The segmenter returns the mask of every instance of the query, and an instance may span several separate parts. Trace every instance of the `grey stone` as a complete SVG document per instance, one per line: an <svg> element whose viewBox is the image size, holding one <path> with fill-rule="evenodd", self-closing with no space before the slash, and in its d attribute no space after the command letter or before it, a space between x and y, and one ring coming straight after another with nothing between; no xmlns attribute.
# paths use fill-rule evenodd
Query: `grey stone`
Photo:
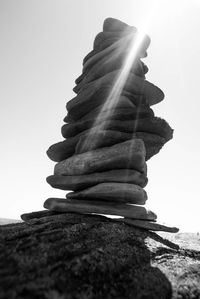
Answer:
<svg viewBox="0 0 200 299"><path fill-rule="evenodd" d="M166 142L166 140L158 135L154 134L151 134L147 132L138 132L131 134L132 133L127 133L109 130L103 131L98 130L93 134L89 132L86 134L80 135L80 137L76 145L75 153L78 154L99 148L102 148L106 146L110 146L128 140L134 139L134 138L143 140L146 150L146 154L145 159L148 160L153 156L159 152L162 147Z"/></svg>
<svg viewBox="0 0 200 299"><path fill-rule="evenodd" d="M137 220L133 219L124 218L122 219L116 220L130 225L133 226L149 230L157 231L161 231L173 233L177 233L179 230L179 229L175 227L170 227L162 224L156 223L158 222L154 222L143 220Z"/></svg>
<svg viewBox="0 0 200 299"><path fill-rule="evenodd" d="M121 21L115 18L113 18L109 17L104 20L103 27L103 31L106 32L122 32L128 29L130 26L124 22Z"/></svg>
<svg viewBox="0 0 200 299"><path fill-rule="evenodd" d="M107 202L88 200L82 200L84 199L78 200L74 199L72 200L68 199L54 198L48 198L44 203L44 207L52 211L62 212L66 212L83 213L81 214L89 213L104 214L111 215L115 215L122 216L135 219L154 220L157 218L156 214L142 206L132 205L120 203Z"/></svg>
<svg viewBox="0 0 200 299"><path fill-rule="evenodd" d="M101 50L100 49L96 49L91 51L84 57L83 61L83 65L91 58L97 54L101 52ZM148 68L144 63L142 60L141 62L143 66L143 68L145 75L148 71ZM75 80L75 81L77 84L81 81L83 74L82 75ZM146 52L145 54L145 58L147 56ZM110 43L111 46L112 42L112 40ZM88 69L90 69L89 67Z"/></svg>
<svg viewBox="0 0 200 299"><path fill-rule="evenodd" d="M73 119L79 119L83 117L95 109L99 109L105 105L105 107L109 105L110 101L109 102L107 101L108 97L109 91L105 89L100 89L96 95L92 98L89 99L87 98L84 99L81 95L81 94L77 96L77 97L73 99L72 98L73 102L69 101L67 104L67 108L68 112ZM127 108L132 109L130 108L136 109L136 107L133 101L127 97L123 95L121 95L117 101L117 98L114 104L114 101L112 107L116 109L119 108Z"/></svg>
<svg viewBox="0 0 200 299"><path fill-rule="evenodd" d="M70 138L68 138L63 141L51 145L47 151L47 154L50 159L57 162L61 161L71 156L75 153L82 152L89 150L89 149L113 145L114 144L131 139L132 135L128 133L125 133L116 131L102 130L98 130L98 132L94 132L94 134L91 134L91 130L89 129L88 129ZM83 144L86 139L88 139L88 142L83 146ZM91 142L90 146L88 143L89 142ZM91 136L93 140L91 140L90 136ZM87 150L87 146L89 146L89 147ZM98 139L102 139L101 141ZM99 140L100 142L97 141Z"/></svg>
<svg viewBox="0 0 200 299"><path fill-rule="evenodd" d="M82 82L87 76L87 82L91 82L93 80L97 79L101 76L105 74L105 72L103 68L102 67L102 63L101 60L99 64L98 62L99 68L97 69L95 64L91 69L90 69L80 75L75 81L76 85L82 84ZM142 77L145 78L145 75L148 71L148 67L142 62L144 61L139 60L139 64L138 65L134 64L133 65L130 71L137 75ZM122 65L122 60L120 61L116 60L115 64L106 66L108 65L105 63L104 62L104 67L107 68L108 72L110 72L119 69ZM77 89L77 85L75 89L76 90Z"/></svg>
<svg viewBox="0 0 200 299"><path fill-rule="evenodd" d="M54 170L54 174L61 175L79 175L110 170L117 169L125 169L123 168L134 169L143 172L143 168L145 167L145 147L143 141L139 139L133 139L128 141L114 145L114 146L98 149L81 154L75 155L67 159L56 164Z"/></svg>
<svg viewBox="0 0 200 299"><path fill-rule="evenodd" d="M104 20L103 27L103 31L106 32L121 32L121 31L123 32L129 28L132 27L127 24L117 19L113 18L107 18Z"/></svg>
<svg viewBox="0 0 200 299"><path fill-rule="evenodd" d="M119 69L122 69L125 63L126 59L126 55L123 53L114 52L102 59L97 63L90 69L85 73L83 73L81 82L79 82L74 89L74 90L77 94L81 90L84 85L89 83L109 73ZM143 78L145 77L145 73L141 61L138 59L133 61L130 71L131 72L136 75Z"/></svg>
<svg viewBox="0 0 200 299"><path fill-rule="evenodd" d="M128 133L120 132L118 131L98 129L94 128L95 129L87 130L88 134L80 134L80 137L76 145L75 152L77 154L78 154L92 150L99 148L110 146L128 140L132 138L132 134Z"/></svg>
<svg viewBox="0 0 200 299"><path fill-rule="evenodd" d="M118 120L134 120L139 118L143 118L150 117L154 116L153 110L148 107L150 106L145 105L141 105L141 106L130 109L131 108L114 108L110 109L110 108L106 109L104 105L101 105L96 108L83 116L79 118L80 117L76 115L74 118L69 112L65 118L64 117L64 122L71 123L84 122L89 120L91 121L98 122L101 120L109 120L113 119Z"/></svg>
<svg viewBox="0 0 200 299"><path fill-rule="evenodd" d="M108 97L111 89L111 85L106 84L108 85L102 86L98 86L97 90L90 87L90 86L79 94L67 102L66 107L67 110L70 116L76 120L77 120L83 116L99 106L104 104ZM94 82L90 83L93 84L93 83Z"/></svg>
<svg viewBox="0 0 200 299"><path fill-rule="evenodd" d="M76 145L79 139L79 136L77 135L74 137L68 138L68 139L57 143L50 146L46 152L49 158L54 161L56 162L61 161L74 154Z"/></svg>
<svg viewBox="0 0 200 299"><path fill-rule="evenodd" d="M99 32L96 36L94 40L93 47L94 50L99 49L103 50L104 49L108 46L110 46L115 43L117 43L119 49L119 53L121 51L122 47L121 48L122 40L126 45L126 41L129 40L134 40L138 33L136 28L131 27L131 28L128 29L124 31L109 32L102 31L104 32ZM145 45L144 50L148 49L147 48ZM126 50L125 47L124 50ZM106 42L106 47L105 45Z"/></svg>
<svg viewBox="0 0 200 299"><path fill-rule="evenodd" d="M47 210L43 210L41 211L36 211L28 213L21 214L20 216L23 221L27 222L34 219L35 220L48 217L48 216L52 216L57 214L54 212L52 212Z"/></svg>
<svg viewBox="0 0 200 299"><path fill-rule="evenodd" d="M95 200L113 202L131 203L132 204L144 205L147 199L147 195L144 189L137 185L133 184L126 183L112 182L108 182L104 183L101 183L90 187L80 191L68 193L66 196L67 199L83 199L90 200L88 199Z"/></svg>
<svg viewBox="0 0 200 299"><path fill-rule="evenodd" d="M107 105L111 105L111 97L114 106L119 100L121 96L126 96L134 105L138 106L142 104L150 105L149 104L148 100L145 94L134 92L129 90L123 89L123 91L119 93L113 94L113 84L108 81L102 84L101 85L99 81L103 78L101 78L89 83L84 85L83 89L78 95L67 102L66 107L68 111L72 117L77 115L79 118L83 115L90 110L94 109L98 106L107 103Z"/></svg>
<svg viewBox="0 0 200 299"><path fill-rule="evenodd" d="M103 148L108 146L112 146L131 139L140 139L144 142L146 150L146 160L150 159L154 155L158 153L162 147L168 140L158 135L149 133L147 132L143 132L129 133L111 130L98 130L93 132L88 129L73 137L67 139L58 143L51 145L47 151L47 154L50 159L56 162L59 162L70 157L75 154L83 153L94 149Z"/></svg>
<svg viewBox="0 0 200 299"><path fill-rule="evenodd" d="M105 130L111 130L130 133L134 133L138 131L140 132L144 132L158 135L162 137L167 141L173 138L173 130L165 120L157 117L152 117L150 118L141 118L134 120L107 120L95 123L90 121L83 123L81 121L81 125L77 124L65 124L62 128L62 134L65 138L69 137L73 137L75 135L87 130L92 127L92 130L97 131L104 129Z"/></svg>
<svg viewBox="0 0 200 299"><path fill-rule="evenodd" d="M84 73L87 69L89 69L94 65L99 62L102 58L112 54L114 51L118 51L119 53L123 53L128 56L130 52L134 46L134 41L137 41L138 35L138 33L132 32L123 36L119 39L113 38L108 39L104 41L100 44L100 49L97 45L94 49L94 50L98 49L99 50L96 54L91 56L83 65L83 69ZM135 53L135 57L139 58L143 58L147 56L147 55L146 51L150 43L150 40L148 36L145 36L141 42L141 43L137 45L137 52Z"/></svg>
<svg viewBox="0 0 200 299"><path fill-rule="evenodd" d="M62 134L64 138L72 137L94 126L96 126L102 124L102 126L105 122L105 126L106 125L110 124L110 129L111 127L114 131L115 130L123 131L123 127L124 127L124 131L126 130L128 132L132 132L135 125L135 122L148 118L153 118L153 111L148 108L142 107L134 110L126 109L119 109L111 110L111 112L109 115L108 111L102 112L102 117L100 114L97 118L93 117L91 112L91 116L87 119L75 122L68 123L63 125L61 129ZM100 109L97 109L93 114L94 116L98 114L100 111ZM66 122L68 118L66 116L65 120ZM125 126L122 125L125 124ZM106 127L109 128L108 126Z"/></svg>
<svg viewBox="0 0 200 299"><path fill-rule="evenodd" d="M127 35L132 34L134 34L133 35L137 33L137 29L133 27L127 27L127 29L122 31L105 31L99 32L96 36L94 40L93 47L95 49L101 49L102 45L103 44L109 40L113 40L113 43L120 40L122 38Z"/></svg>
<svg viewBox="0 0 200 299"><path fill-rule="evenodd" d="M94 51L94 49L92 50L85 56L83 60L83 64L84 64L92 57L101 51L102 50L99 50L95 49Z"/></svg>
<svg viewBox="0 0 200 299"><path fill-rule="evenodd" d="M118 33L118 38L115 34L114 36L112 31L112 33L106 32L100 32L96 37L93 44L93 49L98 51L95 55L97 55L101 52L100 51L104 51L106 49L113 46L113 50L115 50L116 47L112 45L115 45L117 42L118 46L120 43L120 39L123 39L124 37L122 33L120 37ZM94 55L92 56L94 57Z"/></svg>
<svg viewBox="0 0 200 299"><path fill-rule="evenodd" d="M141 173L138 171L131 169L115 169L117 170L113 170L93 173L92 174L80 175L72 176L74 175L52 175L48 177L47 176L47 181L52 187L64 190L71 190L75 191L79 190L102 183L108 182L112 182L125 183L134 184L138 185L142 187L145 187L148 181L146 174L147 173Z"/></svg>
<svg viewBox="0 0 200 299"><path fill-rule="evenodd" d="M163 146L166 142L166 141L164 138L157 135L143 132L138 132L132 135L133 138L138 138L142 140L143 140L144 144L145 144L146 152L145 160L147 161L148 160L159 152Z"/></svg>
<svg viewBox="0 0 200 299"><path fill-rule="evenodd" d="M93 55L87 55L87 59L83 64L83 73L92 68L91 67L93 66L99 61L103 58L105 57L114 51L120 43L119 41L118 41L113 44L112 44L105 48L100 50L101 51L95 49L93 52L90 53Z"/></svg>
<svg viewBox="0 0 200 299"><path fill-rule="evenodd" d="M115 131L105 130L99 130L93 134L91 134L91 130L89 129L88 129L74 136L75 137L68 138L65 140L52 145L51 145L47 151L47 154L50 159L57 162L61 161L75 154L98 148L113 145L120 142L125 141L132 138L132 134ZM85 140L87 140L86 144Z"/></svg>
<svg viewBox="0 0 200 299"><path fill-rule="evenodd" d="M131 94L136 95L134 94L140 95L145 97L146 101L150 106L156 104L160 102L164 99L164 95L161 89L144 79L132 73L129 73L129 75L126 81L124 82L123 91L128 92ZM79 92L84 93L80 96L85 100L95 96L96 93L101 89L112 90L116 81L118 77L119 79L120 71L118 70L111 72L98 79L83 86Z"/></svg>

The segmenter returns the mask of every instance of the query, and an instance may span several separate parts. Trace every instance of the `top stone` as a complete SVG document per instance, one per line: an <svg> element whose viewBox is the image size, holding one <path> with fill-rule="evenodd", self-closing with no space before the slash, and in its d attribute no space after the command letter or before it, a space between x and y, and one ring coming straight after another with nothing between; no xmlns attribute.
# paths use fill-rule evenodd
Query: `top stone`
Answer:
<svg viewBox="0 0 200 299"><path fill-rule="evenodd" d="M125 23L117 19L113 18L109 18L105 19L103 26L103 31L122 31L126 30L126 29L131 26L129 26Z"/></svg>

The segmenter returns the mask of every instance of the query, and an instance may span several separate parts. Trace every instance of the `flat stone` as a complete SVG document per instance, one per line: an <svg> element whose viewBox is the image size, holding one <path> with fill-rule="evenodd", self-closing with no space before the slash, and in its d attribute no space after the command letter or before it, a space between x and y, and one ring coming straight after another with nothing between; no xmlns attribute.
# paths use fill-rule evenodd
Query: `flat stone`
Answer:
<svg viewBox="0 0 200 299"><path fill-rule="evenodd" d="M54 198L48 198L44 203L44 208L48 209L52 211L65 212L71 212L85 214L91 214L91 213L111 215L116 215L135 219L154 220L157 218L156 214L151 211L146 209L145 207L134 205L120 203L106 202L87 200L87 201L82 199L80 200L73 199L73 200L68 199Z"/></svg>
<svg viewBox="0 0 200 299"><path fill-rule="evenodd" d="M123 36L119 39L114 38L110 38L106 40L101 42L100 47L98 43L94 49L95 50L101 50L101 51L92 56L84 63L83 68L83 72L84 72L88 69L89 69L98 62L104 57L104 58L109 55L112 55L113 51L117 51L120 53L124 52L123 53L127 56L130 52L132 49L134 45L134 40L137 41L138 33L132 32ZM137 52L135 56L138 58L143 58L147 56L147 55L146 51L150 43L150 38L146 35L144 38L137 49Z"/></svg>
<svg viewBox="0 0 200 299"><path fill-rule="evenodd" d="M84 64L92 57L98 53L102 51L100 50L95 49L94 51L94 49L92 50L85 56L83 60L83 64Z"/></svg>
<svg viewBox="0 0 200 299"><path fill-rule="evenodd" d="M152 100L153 102L160 99L161 95L163 98L163 93L159 88L155 86L151 83L136 75L132 73L129 73L127 80L125 80L123 88L123 90L129 92L133 94L141 95L145 95L146 98L150 100L147 102L151 105ZM93 96L100 90L98 89L106 88L111 90L114 85L119 77L121 73L120 69L109 73L94 81L84 85L81 90L81 92L84 92L84 95ZM154 99L150 98L154 95L157 97Z"/></svg>
<svg viewBox="0 0 200 299"><path fill-rule="evenodd" d="M139 108L134 110L126 109L117 109L113 111L106 117L106 112L102 112L102 117L92 118L87 119L89 120L84 120L71 123L68 123L62 126L61 131L62 134L64 138L72 137L84 131L89 129L94 126L98 126L98 125L102 124L102 126L107 128L109 129L127 132L133 132L133 128L135 127L137 122L140 122L140 120L148 118L153 118L153 111L150 109L141 107L141 109ZM139 127L142 124L138 124ZM129 116L128 118L127 120L127 116ZM136 119L137 116L137 121Z"/></svg>
<svg viewBox="0 0 200 299"><path fill-rule="evenodd" d="M92 150L99 148L110 146L128 140L132 138L132 134L117 131L109 130L104 130L100 128L99 127L96 131L96 126L93 130L93 127L91 130L87 130L88 134L79 134L80 137L76 145L75 152L77 154L83 153Z"/></svg>
<svg viewBox="0 0 200 299"><path fill-rule="evenodd" d="M127 34L128 33L133 32L137 32L137 30L135 27L131 26L128 25L116 19L110 18L109 18L105 20L103 27L104 34L108 34L106 36L106 40L104 37L104 45L102 45L102 33L100 33L100 38L98 33L97 38L97 40L95 45L95 49L92 50L84 59L83 64L84 64L92 57L98 53L102 51L101 50L106 48L113 44L115 41L116 43L116 36L122 36ZM150 44L150 39L151 38L147 37L149 42ZM148 55L145 53L144 57L146 57ZM112 35L113 37L113 38L111 37Z"/></svg>
<svg viewBox="0 0 200 299"><path fill-rule="evenodd" d="M46 153L47 153L47 156L52 160L56 162L61 161L71 156L75 153L75 148L77 143L79 139L79 137L77 134L76 136L69 138L68 139L54 144L49 147Z"/></svg>
<svg viewBox="0 0 200 299"><path fill-rule="evenodd" d="M128 133L118 132L119 131L101 130L95 131L92 134L90 128L78 134L73 137L65 139L65 140L52 145L51 145L47 151L47 154L50 159L57 162L61 161L75 154L102 147L114 145L114 144L125 141L132 138L132 135Z"/></svg>
<svg viewBox="0 0 200 299"><path fill-rule="evenodd" d="M142 77L145 78L145 75L148 71L149 70L147 66L143 61L139 60L139 66L138 64L136 69L136 65L133 65L133 66L130 71L137 75ZM96 73L93 73L94 78L97 79L100 77L100 70L95 67L97 66L95 64L93 67L86 72L82 73L75 81L75 82L77 85L83 82L81 81L87 76L91 76L91 74L90 73L95 70ZM113 64L113 66L109 66L108 71L109 69L109 72L119 69L120 66L121 68L121 61L116 61L116 64ZM87 78L87 82L92 81L92 79L91 78ZM102 71L101 75L103 75L105 74L104 69L102 69ZM101 67L101 61L98 63L99 67L100 69ZM105 68L107 68L107 66L105 63ZM104 59L101 60L104 61ZM96 68L96 70L94 69Z"/></svg>
<svg viewBox="0 0 200 299"><path fill-rule="evenodd" d="M119 144L125 141L133 139L140 139L144 142L146 150L146 160L150 159L153 156L158 153L163 146L167 141L165 138L158 136L160 135L152 134L147 132L143 132L129 133L111 130L99 130L93 131L89 129L82 132L73 137L65 139L65 140L52 145L51 145L47 151L47 154L50 159L56 162L59 162L68 158L75 154L79 154L93 150L115 145Z"/></svg>
<svg viewBox="0 0 200 299"><path fill-rule="evenodd" d="M103 27L103 31L106 32L121 32L121 31L123 32L127 30L127 29L131 27L127 24L117 19L113 18L109 18L111 17L104 19ZM133 26L132 28L134 28Z"/></svg>
<svg viewBox="0 0 200 299"><path fill-rule="evenodd" d="M46 218L47 216L51 216L55 215L55 212L52 212L47 210L43 210L41 211L33 212L29 213L25 213L21 215L20 216L23 221L27 221L27 222L34 219L37 220L35 219Z"/></svg>
<svg viewBox="0 0 200 299"><path fill-rule="evenodd" d="M127 133L109 130L105 130L103 131L98 130L94 133L90 133L81 135L76 145L75 153L78 154L92 150L105 147L107 146L111 146L127 140L134 139L134 138L143 140L146 150L146 160L150 159L153 156L158 153L163 146L166 142L166 140L158 135L145 132Z"/></svg>
<svg viewBox="0 0 200 299"><path fill-rule="evenodd" d="M144 189L137 185L133 184L126 183L112 182L109 182L105 183L101 183L83 190L75 192L68 193L66 196L67 199L87 199L112 202L118 202L136 204L140 205L144 205L147 199L147 195Z"/></svg>
<svg viewBox="0 0 200 299"><path fill-rule="evenodd" d="M103 76L103 77L92 82L84 85L81 92L78 95L67 102L66 107L68 111L72 116L75 114L81 115L85 114L85 110L91 110L98 106L103 104L107 101L107 105L111 106L111 99L114 106L118 102L121 96L124 96L130 100L133 104L137 106L143 104L149 105L148 99L147 99L145 94L140 93L124 89L122 92L114 94L112 90L114 81L113 80L115 72L112 72L107 75ZM101 80L105 77L111 74L112 76L112 82L108 81L104 82L103 81L101 85ZM77 110L82 110L78 112Z"/></svg>
<svg viewBox="0 0 200 299"><path fill-rule="evenodd" d="M132 27L132 29L130 26L130 28L122 32L108 32L102 31L104 32L99 32L96 36L94 40L93 47L94 50L99 50L99 49L103 50L104 49L108 46L110 46L115 43L119 44L118 45L119 50L124 49L125 51L128 50L124 47L121 47L122 41L127 45L127 41L131 41L133 44L133 41L137 36L138 33L136 28ZM144 50L148 49L147 48L145 45ZM106 43L106 47L105 45Z"/></svg>
<svg viewBox="0 0 200 299"><path fill-rule="evenodd" d="M73 119L79 119L83 117L90 112L95 109L100 109L105 103L105 106L110 105L111 101L107 102L108 96L108 92L105 90L101 89L95 96L95 98L86 99L84 102L84 100L81 95L81 94L76 97L76 99L74 99L73 103L67 103L67 108L68 112ZM136 105L127 97L123 95L121 95L116 102L113 101L112 107L116 109L119 108L127 108L132 109L130 108L136 109Z"/></svg>
<svg viewBox="0 0 200 299"><path fill-rule="evenodd" d="M75 83L78 84L82 81L85 75L84 73L80 73L82 74L80 76L76 78Z"/></svg>
<svg viewBox="0 0 200 299"><path fill-rule="evenodd" d="M119 37L115 36L111 33L100 32L96 37L93 44L93 49L98 51L97 54L101 52L99 51L104 51L105 49L110 47L113 46L113 51L115 51L117 47L115 47L116 42L119 46L120 42L120 39L124 37L123 34L120 36ZM108 53L111 54L111 52ZM99 61L100 60L96 61L99 62ZM94 58L94 55L93 56Z"/></svg>
<svg viewBox="0 0 200 299"><path fill-rule="evenodd" d="M143 172L145 165L145 155L146 153L144 144L142 140L138 139L133 139L128 141L114 145L114 146L98 149L81 154L75 155L67 159L56 164L54 170L54 174L61 175L79 175L110 170L117 169L125 169L123 168L134 169Z"/></svg>
<svg viewBox="0 0 200 299"><path fill-rule="evenodd" d="M126 223L132 226L134 226L149 230L157 231L161 231L173 233L177 233L179 230L179 229L175 227L171 227L157 223L158 222L154 222L143 220L139 220L124 218L120 219L117 220L117 221Z"/></svg>
<svg viewBox="0 0 200 299"><path fill-rule="evenodd" d="M103 106L107 100L109 96L111 86L107 86L102 88L101 88L94 93L94 89L93 92L91 89L92 94L87 92L83 92L79 94L74 98L67 102L66 107L68 113L72 119L76 119L76 121L81 118L84 117L85 114L89 113L94 110L101 106Z"/></svg>
<svg viewBox="0 0 200 299"><path fill-rule="evenodd" d="M131 35L137 34L137 29L134 27L132 27L128 26L126 30L122 31L105 31L99 32L96 36L94 40L93 47L95 49L101 49L102 45L103 44L109 40L113 39L114 43L115 42L119 40L123 37L127 35L133 34Z"/></svg>
<svg viewBox="0 0 200 299"><path fill-rule="evenodd" d="M122 33L116 32L100 32L96 37L94 41L93 48L94 50L103 51L107 48L111 47L112 45L113 49L113 52L124 53L126 57L128 55L132 49L134 44L134 39L136 42L136 40L138 36L138 32L135 30L127 30ZM139 58L143 58L147 56L147 52L146 51L150 43L150 40L148 36L145 36L137 52L137 57ZM95 55L99 55L99 52L92 56L94 58ZM112 55L111 53L108 54Z"/></svg>
<svg viewBox="0 0 200 299"><path fill-rule="evenodd" d="M91 50L84 58L83 61L83 65L91 58L97 54L101 52L101 49L96 49L94 50L95 49ZM144 64L144 68L147 68L147 72L146 70L145 73L148 72L148 69L146 65L142 62ZM75 82L78 83L80 82L80 79L77 78ZM147 54L146 52L144 56L145 56L146 58ZM112 44L112 40L111 42L108 44Z"/></svg>
<svg viewBox="0 0 200 299"><path fill-rule="evenodd" d="M90 67L100 61L103 57L110 55L113 51L124 52L127 56L130 52L134 44L134 39L136 42L138 35L139 34L133 31L129 33L124 35L120 38L113 37L111 36L107 39L102 40L101 44L94 43L94 50L101 50L101 51L92 56L87 60L83 66L83 71L92 68ZM139 58L144 58L146 55L146 51L149 45L149 39L150 38L146 37L139 46L137 50L136 56ZM104 35L105 37L105 33L102 33L102 37Z"/></svg>
<svg viewBox="0 0 200 299"><path fill-rule="evenodd" d="M105 109L105 105L101 105L87 114L80 118L74 117L69 113L67 115L64 119L64 122L71 123L75 123L84 122L90 120L90 121L99 122L105 120L113 120L111 119L120 120L134 120L139 118L143 118L150 117L154 116L153 110L148 107L150 106L145 105L141 105L141 106L130 109L131 108L121 108Z"/></svg>
<svg viewBox="0 0 200 299"><path fill-rule="evenodd" d="M145 144L146 152L145 160L147 161L148 160L159 152L163 146L166 142L166 141L164 138L157 135L143 132L138 132L134 134L133 134L132 138L137 138L143 140L144 144Z"/></svg>
<svg viewBox="0 0 200 299"><path fill-rule="evenodd" d="M83 61L83 72L86 72L88 70L99 61L103 58L110 54L111 53L117 48L121 41L118 41L110 45L103 49L99 50L100 49L95 49L88 54Z"/></svg>
<svg viewBox="0 0 200 299"><path fill-rule="evenodd" d="M138 185L142 187L145 187L148 181L146 174L147 173L141 173L138 171L131 169L116 169L118 170L114 170L92 173L93 174L81 175L75 175L77 176L69 175L52 175L47 177L47 181L52 187L64 190L71 190L75 191L79 190L102 183L108 182L112 182L125 183L134 184Z"/></svg>
<svg viewBox="0 0 200 299"><path fill-rule="evenodd" d="M105 130L92 131L88 129L72 137L66 139L60 142L54 144L50 146L46 153L51 160L58 162L63 160L71 156L75 153L79 153L87 151L91 149L113 145L117 143L125 141L132 138L132 134L115 131ZM87 140L87 142L84 141Z"/></svg>
<svg viewBox="0 0 200 299"><path fill-rule="evenodd" d="M143 132L159 135L161 137L165 138L166 141L172 139L173 135L173 130L165 120L157 117L154 117L150 118L144 118L142 119L140 118L136 120L107 120L96 123L98 124L90 122L86 123L87 127L85 128L81 127L80 130L83 130L76 133L79 133L84 132L84 129L88 130L91 126L94 132L101 130L110 130L124 132L128 133ZM72 135L73 131L72 129L75 128L75 124L67 124L62 127L62 134L65 138L74 136L76 134Z"/></svg>
<svg viewBox="0 0 200 299"><path fill-rule="evenodd" d="M113 18L109 17L104 20L103 27L103 31L109 31L114 32L119 31L123 31L130 27L129 25L124 22L121 21L115 18Z"/></svg>
<svg viewBox="0 0 200 299"><path fill-rule="evenodd" d="M145 97L146 101L150 106L156 104L160 102L164 99L164 94L161 89L144 79L130 72L128 76L127 80L125 80L123 87L123 91L129 92L131 94L136 95L141 95ZM85 101L88 96L88 100L91 97L95 97L95 95L100 89L104 89L105 88L106 90L110 89L110 92L111 91L115 84L120 75L120 71L116 70L107 74L100 78L89 83L84 85L80 91L82 93L83 93L81 96ZM74 101L70 100L70 105Z"/></svg>
<svg viewBox="0 0 200 299"><path fill-rule="evenodd" d="M95 39L93 43L93 49L98 52L95 55L99 53L100 51L104 51L105 49L110 47L114 45L115 43L119 43L120 38L123 38L123 34L121 34L121 37L118 37L109 32L106 32L109 34L105 34L105 32L100 32L95 38Z"/></svg>
<svg viewBox="0 0 200 299"><path fill-rule="evenodd" d="M119 34L123 35L128 33L131 32L137 32L137 28L133 26L131 26L117 19L113 18L106 18L103 25L103 32L105 33L116 34L114 35ZM147 41L148 47L150 43L150 37L147 35L145 36Z"/></svg>
<svg viewBox="0 0 200 299"><path fill-rule="evenodd" d="M94 81L99 79L107 74L112 72L115 71L122 70L124 63L125 58L119 57L119 58L112 55L110 61L107 58L94 65L90 70L82 74L79 82L73 89L74 92L78 94L81 92L85 85L86 84L92 83ZM130 72L144 79L145 79L145 73L147 72L147 68L143 69L143 65L142 65L141 61L137 60L139 61L134 61L131 67Z"/></svg>
<svg viewBox="0 0 200 299"><path fill-rule="evenodd" d="M126 55L122 52L123 53L119 53L118 51L116 51L102 59L97 63L90 69L85 73L83 73L81 83L79 80L79 82L74 89L74 90L77 94L82 88L84 84L87 84L109 73L117 70L122 69L125 63L127 55ZM136 75L143 78L145 77L145 73L143 67L143 65L139 59L135 59L137 60L134 60L130 69L130 73L131 72Z"/></svg>
<svg viewBox="0 0 200 299"><path fill-rule="evenodd" d="M53 161L58 162L63 160L73 155L75 151L75 146L68 148L65 141L61 141L63 142L59 142L50 146L46 152L47 156ZM67 151L65 150L66 148L67 150Z"/></svg>

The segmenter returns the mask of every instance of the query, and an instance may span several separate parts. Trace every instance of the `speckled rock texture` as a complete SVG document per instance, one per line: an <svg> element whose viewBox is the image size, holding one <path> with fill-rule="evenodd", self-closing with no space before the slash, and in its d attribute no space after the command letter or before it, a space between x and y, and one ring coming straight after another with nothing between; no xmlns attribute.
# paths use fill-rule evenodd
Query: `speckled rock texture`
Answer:
<svg viewBox="0 0 200 299"><path fill-rule="evenodd" d="M139 229L130 226L102 216L92 215L82 215L70 213L56 213L45 210L38 218L33 217L25 222L0 226L0 299L24 298L37 299L108 299L113 298L123 299L128 298L132 299L171 298L200 298L200 251L182 248L157 234Z"/></svg>

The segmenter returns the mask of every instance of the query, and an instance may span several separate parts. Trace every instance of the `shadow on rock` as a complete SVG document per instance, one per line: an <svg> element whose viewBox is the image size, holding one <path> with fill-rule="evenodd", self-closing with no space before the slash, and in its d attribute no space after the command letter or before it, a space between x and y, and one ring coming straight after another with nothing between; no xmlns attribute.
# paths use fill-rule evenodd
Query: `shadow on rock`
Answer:
<svg viewBox="0 0 200 299"><path fill-rule="evenodd" d="M172 290L170 282L160 269L151 266L151 253L146 244L146 240L152 234L121 223L117 223L105 217L93 215L58 214L49 211L38 218L30 219L25 223L12 224L1 227L1 244L0 258L1 262L0 279L0 298L60 298L64 299L79 298L124 298L156 298L160 299L171 298Z"/></svg>

